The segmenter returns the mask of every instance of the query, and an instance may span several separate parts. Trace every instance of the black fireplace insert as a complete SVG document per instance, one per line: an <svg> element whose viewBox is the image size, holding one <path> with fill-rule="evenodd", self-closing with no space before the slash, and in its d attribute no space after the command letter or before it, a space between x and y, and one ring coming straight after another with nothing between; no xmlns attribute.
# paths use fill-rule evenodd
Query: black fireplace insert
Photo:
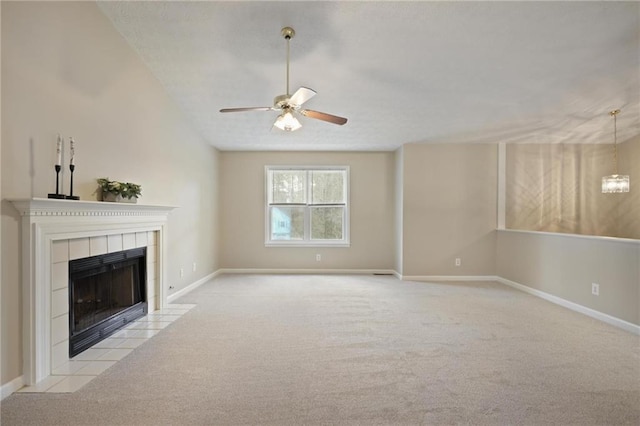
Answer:
<svg viewBox="0 0 640 426"><path fill-rule="evenodd" d="M69 356L73 357L114 333L128 323L147 314L147 303L145 291L146 283L146 248L138 248L129 250L69 261L69 304L70 308L69 323Z"/></svg>

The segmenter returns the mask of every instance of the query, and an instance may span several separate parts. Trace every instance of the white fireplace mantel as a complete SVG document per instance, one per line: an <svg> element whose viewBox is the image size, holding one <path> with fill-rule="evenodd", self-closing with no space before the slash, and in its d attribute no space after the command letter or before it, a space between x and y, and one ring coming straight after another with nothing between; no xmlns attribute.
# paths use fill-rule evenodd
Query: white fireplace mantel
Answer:
<svg viewBox="0 0 640 426"><path fill-rule="evenodd" d="M10 200L22 216L130 216L143 216L156 215L167 216L176 206L166 206L146 205L131 203L121 203L54 199L42 198L31 198L29 199L12 199Z"/></svg>
<svg viewBox="0 0 640 426"><path fill-rule="evenodd" d="M119 234L142 234L150 232L157 232L156 253L158 275L155 279L156 308L160 309L166 305L166 293L164 287L164 278L166 274L167 219L169 214L176 207L103 202L34 198L10 200L22 217L22 231L23 358L24 380L26 385L33 385L50 375L52 371L51 306L52 268L52 247L56 241L115 236Z"/></svg>

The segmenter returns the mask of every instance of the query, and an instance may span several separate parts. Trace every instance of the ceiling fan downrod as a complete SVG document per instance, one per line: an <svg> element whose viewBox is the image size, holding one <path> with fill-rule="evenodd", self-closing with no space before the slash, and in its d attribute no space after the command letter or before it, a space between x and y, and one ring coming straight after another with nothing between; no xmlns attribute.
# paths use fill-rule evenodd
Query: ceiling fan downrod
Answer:
<svg viewBox="0 0 640 426"><path fill-rule="evenodd" d="M290 57L290 40L295 36L295 32L293 28L289 27L284 27L281 31L282 36L284 37L287 42L286 45L286 96L288 97L290 96L289 85L289 79Z"/></svg>

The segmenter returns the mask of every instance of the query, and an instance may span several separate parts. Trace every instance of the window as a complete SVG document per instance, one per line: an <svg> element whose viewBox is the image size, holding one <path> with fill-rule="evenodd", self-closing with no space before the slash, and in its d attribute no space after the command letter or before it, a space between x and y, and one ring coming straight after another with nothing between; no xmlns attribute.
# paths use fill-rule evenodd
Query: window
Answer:
<svg viewBox="0 0 640 426"><path fill-rule="evenodd" d="M349 168L345 166L319 167L298 167L266 166L267 193L266 212L266 245L273 246L349 246L348 186Z"/></svg>

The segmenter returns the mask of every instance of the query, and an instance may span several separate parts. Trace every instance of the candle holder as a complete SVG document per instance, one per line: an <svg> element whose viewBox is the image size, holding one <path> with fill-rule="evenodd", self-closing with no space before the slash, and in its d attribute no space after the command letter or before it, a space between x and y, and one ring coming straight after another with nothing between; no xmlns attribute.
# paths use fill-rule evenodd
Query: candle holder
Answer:
<svg viewBox="0 0 640 426"><path fill-rule="evenodd" d="M63 194L59 194L59 174L61 170L61 166L57 164L55 165L56 177L56 192L54 193L50 193L48 194L48 198L55 199L64 199L67 197Z"/></svg>
<svg viewBox="0 0 640 426"><path fill-rule="evenodd" d="M75 167L72 163L69 167L71 172L70 177L70 195L64 197L65 199L72 200L78 200L81 198L78 196L74 196L73 193L73 176L75 168Z"/></svg>

